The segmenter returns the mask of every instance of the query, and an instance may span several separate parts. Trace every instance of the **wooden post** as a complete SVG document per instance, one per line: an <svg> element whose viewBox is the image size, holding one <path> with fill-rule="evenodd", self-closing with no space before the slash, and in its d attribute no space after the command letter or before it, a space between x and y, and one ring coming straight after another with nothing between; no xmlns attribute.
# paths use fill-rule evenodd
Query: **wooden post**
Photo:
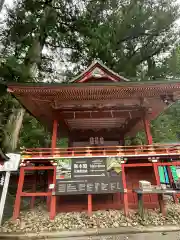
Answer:
<svg viewBox="0 0 180 240"><path fill-rule="evenodd" d="M141 193L137 193L138 201L138 211L141 218L144 219L144 213L143 198L143 194Z"/></svg>
<svg viewBox="0 0 180 240"><path fill-rule="evenodd" d="M52 182L53 181L52 176L52 172L53 171L49 170L47 172L47 179L48 177L47 186L47 190L45 190L49 192L50 190L49 191L49 186ZM46 204L47 202L47 208L49 212L50 210L50 208L51 196L47 196L47 200Z"/></svg>
<svg viewBox="0 0 180 240"><path fill-rule="evenodd" d="M90 216L92 213L92 195L90 194L88 194L88 215Z"/></svg>
<svg viewBox="0 0 180 240"><path fill-rule="evenodd" d="M32 191L33 193L36 192L37 177L38 172L36 171L35 170L35 175L33 180ZM31 197L30 208L33 209L34 208L35 198L35 196L33 196Z"/></svg>
<svg viewBox="0 0 180 240"><path fill-rule="evenodd" d="M55 151L53 150L56 148L57 136L58 125L58 121L55 119L53 123L52 139L51 146L53 155Z"/></svg>
<svg viewBox="0 0 180 240"><path fill-rule="evenodd" d="M160 211L164 217L166 215L166 211L164 201L163 194L158 194L158 198L160 209Z"/></svg>
<svg viewBox="0 0 180 240"><path fill-rule="evenodd" d="M54 195L51 196L50 209L50 219L53 220L55 218L56 214L56 196ZM53 183L55 187L56 181L56 166L54 166L53 177Z"/></svg>
<svg viewBox="0 0 180 240"><path fill-rule="evenodd" d="M24 179L24 167L21 167L20 170L20 174L19 178L17 191L16 196L15 204L14 205L13 220L16 220L19 216L20 209L21 197L23 187Z"/></svg>
<svg viewBox="0 0 180 240"><path fill-rule="evenodd" d="M170 166L167 166L167 170L170 184L170 185L172 189L174 181ZM176 194L173 193L172 195L174 202L174 203L178 203L178 197L177 199Z"/></svg>
<svg viewBox="0 0 180 240"><path fill-rule="evenodd" d="M152 145L153 143L153 141L150 128L150 123L148 119L146 119L145 115L143 119L144 124L144 128L145 130L147 143L148 145Z"/></svg>
<svg viewBox="0 0 180 240"><path fill-rule="evenodd" d="M156 185L160 185L160 179L158 169L158 164L157 163L153 163L154 173L155 175Z"/></svg>
<svg viewBox="0 0 180 240"><path fill-rule="evenodd" d="M126 180L125 171L125 164L121 164L122 170L122 180L124 191L123 195L124 203L124 213L126 217L128 214L128 203L127 188Z"/></svg>

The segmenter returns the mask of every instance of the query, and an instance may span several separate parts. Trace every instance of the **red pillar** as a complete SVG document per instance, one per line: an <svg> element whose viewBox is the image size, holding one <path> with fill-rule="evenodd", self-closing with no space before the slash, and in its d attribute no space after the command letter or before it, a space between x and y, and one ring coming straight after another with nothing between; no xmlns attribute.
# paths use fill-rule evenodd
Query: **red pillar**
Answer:
<svg viewBox="0 0 180 240"><path fill-rule="evenodd" d="M52 154L54 154L54 151L56 147L57 137L58 123L59 122L55 119L53 123L52 141L51 146L52 150ZM51 201L50 199L47 199L47 203L50 200L50 219L53 220L55 218L56 214L56 197L57 196L53 195L51 197ZM56 166L54 166L53 177L53 183L55 187L56 181ZM49 180L49 177L48 178Z"/></svg>
<svg viewBox="0 0 180 240"><path fill-rule="evenodd" d="M51 196L50 209L50 219L53 220L55 218L56 214L56 196L54 195ZM54 166L53 175L53 183L55 187L56 181L56 166Z"/></svg>
<svg viewBox="0 0 180 240"><path fill-rule="evenodd" d="M38 173L36 170L35 172L33 181L32 190L33 193L37 191L36 190L37 178ZM31 201L30 206L32 210L34 207L35 200L35 196L33 196L31 197Z"/></svg>
<svg viewBox="0 0 180 240"><path fill-rule="evenodd" d="M88 215L91 215L92 213L92 194L88 194Z"/></svg>
<svg viewBox="0 0 180 240"><path fill-rule="evenodd" d="M160 179L158 169L158 164L157 163L153 163L154 172L155 176L156 184L159 185L160 185Z"/></svg>
<svg viewBox="0 0 180 240"><path fill-rule="evenodd" d="M57 136L58 125L58 121L55 119L53 123L52 139L51 146L52 150L56 148Z"/></svg>
<svg viewBox="0 0 180 240"><path fill-rule="evenodd" d="M122 180L124 191L123 195L124 203L124 213L126 217L128 214L128 203L127 188L126 180L125 171L125 165L124 164L120 165L122 166Z"/></svg>
<svg viewBox="0 0 180 240"><path fill-rule="evenodd" d="M143 120L144 124L144 127L146 135L147 143L148 145L152 145L153 143L153 141L150 128L150 123L148 119L144 116Z"/></svg>
<svg viewBox="0 0 180 240"><path fill-rule="evenodd" d="M20 209L21 197L23 187L24 179L24 167L21 167L20 170L20 174L19 178L17 191L16 196L15 204L14 205L13 220L16 220L19 216Z"/></svg>
<svg viewBox="0 0 180 240"><path fill-rule="evenodd" d="M48 180L48 184L47 189L48 192L52 190L49 189L49 186L53 181L52 171L50 169L47 173L48 177L47 175ZM51 196L47 196L47 206L48 212L50 209Z"/></svg>

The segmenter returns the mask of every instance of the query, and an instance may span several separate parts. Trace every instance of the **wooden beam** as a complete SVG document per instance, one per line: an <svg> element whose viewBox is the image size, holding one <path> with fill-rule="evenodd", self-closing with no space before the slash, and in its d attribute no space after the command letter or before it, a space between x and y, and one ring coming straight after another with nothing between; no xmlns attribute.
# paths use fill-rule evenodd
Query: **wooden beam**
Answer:
<svg viewBox="0 0 180 240"><path fill-rule="evenodd" d="M132 109L133 108L137 109L137 108L141 107L140 104L139 98L128 98L118 99L112 98L111 100L107 99L103 100L101 96L102 95L99 95L101 99L93 100L88 99L84 100L71 100L67 101L67 100L62 101L58 100L60 99L52 101L52 105L51 103L52 108L57 110L60 109L72 109L72 107L75 108L82 110L87 109L87 107L82 106L87 104L91 107L90 108L98 109L102 109L102 107L106 107L106 109L110 109L114 108L115 109L120 108L124 109L128 108L128 107Z"/></svg>
<svg viewBox="0 0 180 240"><path fill-rule="evenodd" d="M171 162L162 162L164 163L158 162L157 165L160 166L180 166L180 161L175 161Z"/></svg>
<svg viewBox="0 0 180 240"><path fill-rule="evenodd" d="M64 104L65 105L61 105L59 108L52 108L56 111L109 111L113 110L126 111L136 111L141 110L141 111L145 108L138 105L133 105L131 106L123 104L118 106L109 106L103 105L98 107L98 106L91 105L88 103L86 103L90 106L88 107L83 106L83 102L81 102L78 106L73 104L68 106Z"/></svg>
<svg viewBox="0 0 180 240"><path fill-rule="evenodd" d="M58 125L58 121L55 119L53 123L53 127L52 138L51 147L52 149L56 148L57 135Z"/></svg>
<svg viewBox="0 0 180 240"><path fill-rule="evenodd" d="M20 169L20 174L19 178L17 191L16 196L14 207L13 218L13 220L15 220L19 217L20 209L21 201L21 197L24 181L24 169L22 166Z"/></svg>
<svg viewBox="0 0 180 240"><path fill-rule="evenodd" d="M53 194L50 192L23 192L22 191L21 196L26 197L35 197L46 196L50 196Z"/></svg>
<svg viewBox="0 0 180 240"><path fill-rule="evenodd" d="M120 118L124 119L129 118L129 117L134 118L142 116L142 112L139 110L135 111L137 110L112 110L106 111L108 110L96 111L91 110L87 111L73 111L72 109L69 111L56 111L56 118L60 120L62 117L63 115L63 119L67 120L72 119L94 119L113 118Z"/></svg>
<svg viewBox="0 0 180 240"><path fill-rule="evenodd" d="M130 164L124 164L125 169L127 166L128 168L131 167L148 167L148 166L152 167L154 165L151 163L134 163Z"/></svg>
<svg viewBox="0 0 180 240"><path fill-rule="evenodd" d="M124 208L124 213L126 217L128 214L128 203L127 188L126 176L125 169L125 164L121 164L122 170L122 182L124 190L123 198Z"/></svg>
<svg viewBox="0 0 180 240"><path fill-rule="evenodd" d="M76 130L72 130L70 134L71 138L73 141L82 140L86 141L87 139L89 142L89 138L92 137L101 137L103 136L105 140L115 140L119 141L119 136L123 134L120 130L119 128L112 128L110 129L101 129L97 131L93 130L94 129L80 130L82 129Z"/></svg>
<svg viewBox="0 0 180 240"><path fill-rule="evenodd" d="M24 167L24 171L28 171L33 170L31 171L38 170L49 170L54 169L54 166L37 166L33 167L34 166L30 167Z"/></svg>
<svg viewBox="0 0 180 240"><path fill-rule="evenodd" d="M50 207L50 219L53 220L55 218L56 214L56 195L52 195L51 198ZM56 166L54 166L53 177L53 182L52 182L54 185L55 187L56 183ZM50 193L52 194L52 192Z"/></svg>
<svg viewBox="0 0 180 240"><path fill-rule="evenodd" d="M144 115L143 119L145 134L146 132L146 141L148 145L152 145L153 143L152 135L151 134L150 123L146 116L147 115Z"/></svg>

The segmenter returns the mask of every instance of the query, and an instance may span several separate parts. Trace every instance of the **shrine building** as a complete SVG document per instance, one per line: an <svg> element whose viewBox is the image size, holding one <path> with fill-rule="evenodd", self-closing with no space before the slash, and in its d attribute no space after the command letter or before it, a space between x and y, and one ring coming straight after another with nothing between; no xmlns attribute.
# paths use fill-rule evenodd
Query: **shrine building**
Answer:
<svg viewBox="0 0 180 240"><path fill-rule="evenodd" d="M89 215L93 211L101 209L124 209L126 216L129 209L137 209L137 197L132 189L138 188L140 179L148 181L153 185L161 185L158 166L166 166L168 171L170 184L174 183L170 167L180 165L180 144L154 144L150 127L151 121L157 117L180 98L180 82L170 81L160 81L132 82L112 71L99 61L95 61L83 72L78 76L67 83L8 83L8 90L22 105L26 110L52 132L51 146L47 148L39 148L23 149L21 157L20 172L13 218L18 218L20 209L21 197L31 197L31 207L33 207L36 197L45 197L51 220L55 217L57 212L68 211L88 211ZM135 137L140 130L146 131L146 145L134 146L126 146L125 137ZM117 165L113 168L117 175L109 180L105 172L106 163L101 160L106 158L120 161L120 169ZM144 205L148 208L154 208L158 206L158 199L156 194L145 194L144 199ZM68 138L68 146L63 148L57 147L57 139ZM32 191L24 192L25 181L32 181ZM96 174L97 180L93 179L93 174L89 177L89 172L94 168L95 172L99 171L103 177L101 182L100 175ZM61 168L57 179L57 167L60 160ZM72 170L68 161L76 161ZM81 190L79 185L72 185L76 182L81 182ZM37 177L37 172L42 172L41 177ZM37 190L38 185L42 186L41 190ZM60 186L57 190L57 180ZM177 201L177 196L174 196L174 201ZM65 160L68 164L61 163ZM94 162L92 167L90 162Z"/></svg>

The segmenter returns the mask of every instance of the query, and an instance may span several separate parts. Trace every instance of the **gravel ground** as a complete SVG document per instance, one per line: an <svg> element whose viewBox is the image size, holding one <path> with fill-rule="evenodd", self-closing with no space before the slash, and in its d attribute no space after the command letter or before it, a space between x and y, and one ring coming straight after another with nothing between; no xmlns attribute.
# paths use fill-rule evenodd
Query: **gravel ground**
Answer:
<svg viewBox="0 0 180 240"><path fill-rule="evenodd" d="M171 202L167 203L167 216L163 216L159 212L159 210L146 210L144 220L140 218L137 212L131 210L128 218L124 217L123 211L116 210L100 211L93 212L92 216L89 217L86 212L61 213L57 214L55 220L51 221L49 220L49 216L47 211L45 205L40 204L36 206L34 210L22 211L19 218L15 221L10 220L10 221L5 222L1 228L1 232L36 232L36 233L44 231L56 231L77 229L96 228L109 228L130 226L134 226L138 227L145 226L171 225L173 224L175 225L180 224L180 204L176 204L176 205Z"/></svg>

